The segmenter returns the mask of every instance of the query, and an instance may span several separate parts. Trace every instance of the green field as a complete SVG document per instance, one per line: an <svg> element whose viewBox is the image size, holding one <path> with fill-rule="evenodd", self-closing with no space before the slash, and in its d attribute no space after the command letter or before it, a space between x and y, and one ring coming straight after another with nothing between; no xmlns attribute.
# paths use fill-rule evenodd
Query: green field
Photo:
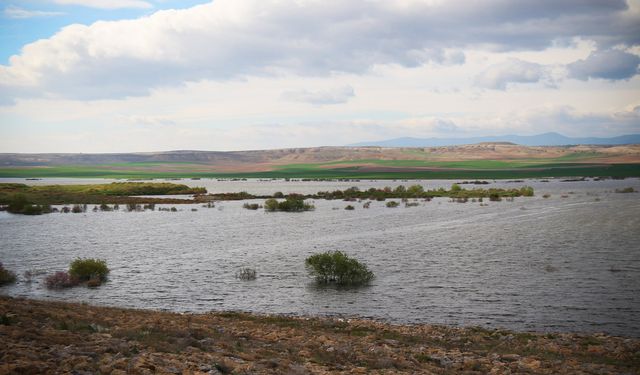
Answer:
<svg viewBox="0 0 640 375"><path fill-rule="evenodd" d="M140 179L161 178L301 178L324 179L503 179L588 176L617 177L640 177L640 164L603 164L571 163L571 158L566 158L501 161L496 160L447 161L395 160L368 160L344 161L316 164L294 164L279 166L270 171L239 173L224 173L195 171L187 165L180 165L180 170L164 171L155 168L166 163L121 163L115 165L34 167L22 167L0 168L0 177L29 178L61 177L90 178ZM435 169L427 170L370 171L352 164L364 164L388 168L405 168L426 167ZM579 160L584 160L583 154Z"/></svg>

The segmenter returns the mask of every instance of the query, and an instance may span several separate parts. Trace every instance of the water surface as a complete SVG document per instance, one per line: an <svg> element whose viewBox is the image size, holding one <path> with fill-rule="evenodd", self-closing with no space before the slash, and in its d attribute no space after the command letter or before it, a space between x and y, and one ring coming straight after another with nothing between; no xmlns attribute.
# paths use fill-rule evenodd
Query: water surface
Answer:
<svg viewBox="0 0 640 375"><path fill-rule="evenodd" d="M519 330L603 332L640 337L640 193L620 194L613 190L631 186L640 191L640 179L574 182L528 180L523 183L499 182L481 186L520 187L527 184L537 189L535 198L517 198L512 202L452 203L442 197L413 207L386 208L383 202L373 202L370 209L362 209L362 203L316 200L316 211L301 213L267 213L242 209L243 202L219 202L214 209L195 205L179 205L180 212L96 212L23 216L0 212L0 261L20 275L27 269L64 270L75 257L98 257L106 259L111 269L110 281L97 289L77 288L61 291L47 291L40 279L0 288L0 293L35 298L91 302L97 304L182 311L239 310L267 313L362 316L402 323L429 323L501 327ZM367 263L377 276L370 286L356 289L318 288L304 270L304 259L313 252L339 249ZM275 191L309 193L357 186L364 188L415 184L415 181L304 182L266 181L222 181L204 180L174 181L205 187L212 192L246 191L255 194L271 194ZM258 270L256 281L243 282L233 277L239 268L247 266ZM453 181L419 181L427 189L450 186ZM73 179L47 179L28 183L80 183ZM346 204L355 204L356 211L344 211Z"/></svg>

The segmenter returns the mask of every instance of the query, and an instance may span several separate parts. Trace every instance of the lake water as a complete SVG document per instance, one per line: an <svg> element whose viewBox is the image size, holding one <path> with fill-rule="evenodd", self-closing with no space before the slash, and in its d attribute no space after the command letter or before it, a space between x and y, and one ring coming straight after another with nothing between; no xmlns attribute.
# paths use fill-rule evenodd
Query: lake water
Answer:
<svg viewBox="0 0 640 375"><path fill-rule="evenodd" d="M373 202L370 209L362 209L362 203L315 200L316 211L301 213L272 213L242 209L243 202L218 202L215 208L179 204L179 212L96 212L23 216L0 212L0 262L20 275L29 268L52 272L66 269L75 257L97 257L106 259L111 270L110 281L95 290L81 287L60 291L46 290L40 275L32 284L24 281L0 288L2 294L43 299L85 301L95 304L182 311L238 310L265 313L360 316L400 323L428 323L509 328L519 330L604 332L620 335L640 337L640 193L619 194L613 191L630 186L640 191L640 179L572 182L529 180L519 183L498 182L479 187L534 187L537 196L510 201L460 204L441 198L412 207L386 208L384 202ZM366 263L377 276L370 286L354 289L317 288L304 269L304 259L312 253L340 249ZM171 181L206 187L211 192L245 191L255 194L271 194L276 191L307 193L358 186L362 189L420 183L427 189L450 186L453 181L370 181L348 182L222 181L204 180ZM94 183L107 180L51 179L39 181L0 178L0 182L53 183ZM257 281L242 281L233 277L242 266L258 270ZM357 206L354 211L343 210L348 203Z"/></svg>

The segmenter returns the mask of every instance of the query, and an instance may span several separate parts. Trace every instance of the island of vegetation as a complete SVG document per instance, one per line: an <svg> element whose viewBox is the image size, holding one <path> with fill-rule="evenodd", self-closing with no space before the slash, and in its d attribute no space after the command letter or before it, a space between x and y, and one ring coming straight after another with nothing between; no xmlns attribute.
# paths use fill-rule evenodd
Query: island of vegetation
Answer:
<svg viewBox="0 0 640 375"><path fill-rule="evenodd" d="M0 206L5 206L8 212L26 214L38 214L51 212L51 205L76 204L157 204L161 203L170 204L195 203L201 202L197 197L207 193L206 189L198 187L194 188L182 184L164 183L130 182L116 182L109 184L69 185L31 185L12 183L0 183ZM145 197L140 196L162 196L165 195L194 195L194 199L180 199Z"/></svg>
<svg viewBox="0 0 640 375"><path fill-rule="evenodd" d="M155 209L155 204L187 204L202 203L207 207L214 207L214 201L266 199L263 206L256 203L246 203L243 208L255 210L262 207L267 211L279 211L296 212L309 211L315 208L307 199L324 199L331 200L338 199L347 201L372 200L383 201L387 199L423 199L428 200L438 197L448 197L464 203L467 199L484 198L497 201L503 198L530 197L534 195L534 188L527 186L509 189L497 188L478 188L466 189L455 183L448 189L442 188L426 190L420 185L374 188L364 190L354 187L343 190L323 191L312 194L285 194L278 192L271 195L256 195L244 192L206 194L206 189L198 187L194 188L179 184L164 183L123 182L119 183L88 185L51 185L33 186L11 183L0 183L0 208L16 214L36 215L58 211L52 205L74 204L73 208L63 207L62 212L86 213L88 204L94 204L94 211L113 211L120 204L125 204L129 211L140 211L148 208ZM179 195L193 195L192 199L180 199L161 197L165 195ZM163 210L178 211L174 207Z"/></svg>

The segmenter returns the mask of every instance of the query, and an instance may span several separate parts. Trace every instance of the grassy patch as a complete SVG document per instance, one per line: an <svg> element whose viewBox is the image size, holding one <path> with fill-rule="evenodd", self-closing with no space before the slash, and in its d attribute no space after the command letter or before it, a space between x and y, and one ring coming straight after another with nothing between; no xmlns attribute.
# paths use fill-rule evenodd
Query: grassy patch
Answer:
<svg viewBox="0 0 640 375"><path fill-rule="evenodd" d="M150 168L146 169L130 163L124 163L116 169L106 166L63 166L41 167L18 167L0 168L0 177L29 178L54 177L124 178L277 178L347 179L506 179L585 176L628 177L640 177L640 164L596 164L589 161L597 156L593 153L575 153L556 158L540 159L489 160L453 161L408 160L380 160L368 159L310 164L292 164L274 167L272 170L260 172L235 173L202 172L197 165L181 164L178 170L164 171ZM373 171L361 168L364 164L388 168L399 168L399 171ZM419 167L433 170L406 170ZM154 164L143 163L146 168Z"/></svg>
<svg viewBox="0 0 640 375"><path fill-rule="evenodd" d="M86 203L99 204L114 201L116 197L125 197L143 195L159 196L164 195L199 194L207 193L205 188L192 188L182 184L162 183L122 182L108 184L74 185L49 185L29 186L24 184L6 183L0 183L0 204L13 204L18 196L23 206L36 204L40 205Z"/></svg>

